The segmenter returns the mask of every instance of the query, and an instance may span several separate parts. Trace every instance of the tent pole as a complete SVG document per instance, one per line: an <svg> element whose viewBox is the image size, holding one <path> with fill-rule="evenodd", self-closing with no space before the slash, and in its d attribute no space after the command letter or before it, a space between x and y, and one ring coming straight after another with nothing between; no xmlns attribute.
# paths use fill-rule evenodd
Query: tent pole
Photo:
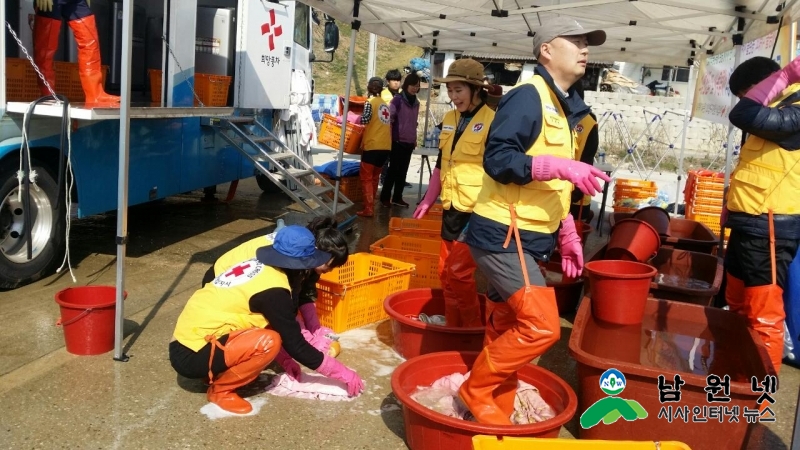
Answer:
<svg viewBox="0 0 800 450"><path fill-rule="evenodd" d="M354 61L355 48L357 33L357 29L354 25L351 31L351 39L348 58L348 64L345 88L345 95L341 129L341 136L337 159L337 166L334 195L333 211L334 217L337 212L339 191L341 180L341 174L347 123L347 117L349 110L349 100L351 89L351 84Z"/></svg>
<svg viewBox="0 0 800 450"><path fill-rule="evenodd" d="M122 351L124 316L125 282L125 263L127 238L128 188L130 112L131 64L132 47L131 42L133 19L133 1L123 2L122 57L121 96L120 111L118 185L118 202L116 242L117 246L115 329L115 337L114 360L124 362L129 359Z"/></svg>
<svg viewBox="0 0 800 450"><path fill-rule="evenodd" d="M685 107L683 125L681 148L677 178L676 197L674 204L674 209L673 214L678 215L678 205L680 200L681 184L683 170L684 156L686 147L686 143L688 131L688 126L690 119L692 101L689 92L688 88L685 100ZM689 66L689 81L688 86L694 86L693 79L696 73L695 71L694 64Z"/></svg>
<svg viewBox="0 0 800 450"><path fill-rule="evenodd" d="M733 125L729 123L726 147L726 152L724 176L724 188L723 203L726 203L727 199L727 194L730 181L731 165L735 143L734 138L736 129ZM741 54L742 46L741 41L736 41L734 57L734 70L738 67L741 62ZM725 232L723 227L720 228L719 245L718 249L723 249ZM737 104L737 97L731 93L731 99L729 111Z"/></svg>
<svg viewBox="0 0 800 450"><path fill-rule="evenodd" d="M428 49L429 55L429 73L427 97L426 103L424 124L423 147L425 146L425 139L428 134L429 118L431 103L431 92L433 88L433 73L432 73L434 57L434 50L431 48ZM420 169L420 184L418 190L418 196L417 203L421 201L422 193L421 195L422 187L422 180L424 172L423 169L423 165L421 162Z"/></svg>

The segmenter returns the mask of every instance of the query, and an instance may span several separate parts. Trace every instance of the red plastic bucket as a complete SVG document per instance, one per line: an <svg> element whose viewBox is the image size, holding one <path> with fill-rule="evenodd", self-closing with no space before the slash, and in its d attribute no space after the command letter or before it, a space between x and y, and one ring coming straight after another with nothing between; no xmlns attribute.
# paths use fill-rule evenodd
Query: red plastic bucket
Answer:
<svg viewBox="0 0 800 450"><path fill-rule="evenodd" d="M84 286L64 289L55 295L55 300L60 306L61 316L56 324L63 328L65 339L66 349L69 353L79 355L98 355L112 350L114 346L114 333L116 301L116 288L112 286ZM123 292L125 299L128 292Z"/></svg>
<svg viewBox="0 0 800 450"><path fill-rule="evenodd" d="M646 264L631 261L611 260L601 260L586 262L584 269L589 279L592 313L596 319L613 324L628 325L638 324L642 322L651 281L657 273L656 269Z"/></svg>
<svg viewBox="0 0 800 450"><path fill-rule="evenodd" d="M445 310L443 291L439 289L422 288L402 291L388 296L384 302L384 308L391 320L393 339L393 347L397 353L407 359L424 354L446 351L478 351L482 349L485 327L457 327L433 325L412 319L422 313L429 315L443 315ZM481 306L483 310L486 299L484 295L480 295ZM481 317L485 318L482 311Z"/></svg>
<svg viewBox="0 0 800 450"><path fill-rule="evenodd" d="M646 222L636 219L623 219L615 224L612 229L605 256L606 259L646 262L657 254L657 252L661 245L661 241L658 231Z"/></svg>
<svg viewBox="0 0 800 450"><path fill-rule="evenodd" d="M661 236L669 236L670 221L671 219L669 214L665 209L655 206L649 206L639 210L633 214L632 218L641 220L651 225Z"/></svg>
<svg viewBox="0 0 800 450"><path fill-rule="evenodd" d="M441 377L455 373L465 373L471 368L479 353L475 352L442 352L419 356L402 363L392 374L391 383L394 394L403 406L403 414L405 426L406 442L411 450L472 450L472 435L482 435L554 438L558 437L562 425L566 424L576 413L578 401L574 390L563 380L551 372L538 366L528 364L518 371L519 379L536 387L544 400L556 411L557 415L552 419L535 424L507 426L489 425L452 418L431 410L411 399L410 395L414 393L419 386L428 386Z"/></svg>

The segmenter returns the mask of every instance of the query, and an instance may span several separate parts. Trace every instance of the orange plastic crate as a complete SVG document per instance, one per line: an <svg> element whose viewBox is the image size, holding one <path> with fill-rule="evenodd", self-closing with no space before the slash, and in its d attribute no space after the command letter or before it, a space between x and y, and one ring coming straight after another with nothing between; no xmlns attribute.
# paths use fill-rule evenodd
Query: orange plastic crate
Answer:
<svg viewBox="0 0 800 450"><path fill-rule="evenodd" d="M321 324L337 333L342 332L389 318L383 307L383 301L388 295L408 289L411 276L415 269L415 265L367 253L356 253L349 256L347 263L322 276L317 284L318 297L315 303Z"/></svg>
<svg viewBox="0 0 800 450"><path fill-rule="evenodd" d="M410 237L434 240L439 240L441 235L441 229L442 225L441 221L420 219L392 217L389 224L389 231L390 235L396 235L404 237Z"/></svg>
<svg viewBox="0 0 800 450"><path fill-rule="evenodd" d="M356 175L351 177L343 177L340 179L339 192L352 202L359 202L363 200L363 191L361 187L360 178ZM324 174L321 174L322 177L335 187L336 181ZM328 197L332 199L334 195L332 192L327 193Z"/></svg>
<svg viewBox="0 0 800 450"><path fill-rule="evenodd" d="M38 77L31 64L27 59L15 58L6 58L6 91L7 101L16 102L29 102L41 97L37 82Z"/></svg>
<svg viewBox="0 0 800 450"><path fill-rule="evenodd" d="M43 96L38 87L38 75L29 61L24 58L6 58L6 79L7 101L30 102ZM66 96L70 102L75 103L85 102L85 94L83 90L77 63L54 61L53 66L55 74L54 88L56 93ZM101 68L104 84L109 67L104 65Z"/></svg>
<svg viewBox="0 0 800 450"><path fill-rule="evenodd" d="M323 114L322 121L318 136L318 142L338 149L340 144L341 132L341 124L337 122L333 116L327 114ZM346 126L345 143L344 152L351 154L361 154L361 141L364 130L364 126L353 124L348 122Z"/></svg>
<svg viewBox="0 0 800 450"><path fill-rule="evenodd" d="M232 77L221 75L195 73L194 78L194 88L200 100L204 105L209 107L214 106L226 106L228 99L228 92ZM196 98L195 100L195 106L200 106Z"/></svg>
<svg viewBox="0 0 800 450"><path fill-rule="evenodd" d="M435 289L442 288L438 272L439 254L442 240L432 240L416 238L403 237L395 235L388 235L370 245L370 250L373 254L416 265L416 272L412 275L409 288L431 288Z"/></svg>
<svg viewBox="0 0 800 450"><path fill-rule="evenodd" d="M208 74L194 73L194 88L197 95L204 105L208 107L213 106L226 106L228 99L228 93L232 77L228 76ZM161 99L162 83L162 71L157 69L149 69L148 72L150 81L151 97L151 101L155 103L159 103ZM194 106L199 106L198 100L194 98Z"/></svg>
<svg viewBox="0 0 800 450"><path fill-rule="evenodd" d="M615 180L615 187L635 188L646 189L656 189L657 187L656 183L653 181L633 179L619 179L619 178Z"/></svg>
<svg viewBox="0 0 800 450"><path fill-rule="evenodd" d="M439 203L436 203L431 206L428 210L426 214L426 216L440 216L440 218L443 214L443 205ZM433 220L435 219L430 219Z"/></svg>
<svg viewBox="0 0 800 450"><path fill-rule="evenodd" d="M150 82L151 98L152 103L160 103L161 99L162 83L162 71L155 69L148 69L148 73Z"/></svg>

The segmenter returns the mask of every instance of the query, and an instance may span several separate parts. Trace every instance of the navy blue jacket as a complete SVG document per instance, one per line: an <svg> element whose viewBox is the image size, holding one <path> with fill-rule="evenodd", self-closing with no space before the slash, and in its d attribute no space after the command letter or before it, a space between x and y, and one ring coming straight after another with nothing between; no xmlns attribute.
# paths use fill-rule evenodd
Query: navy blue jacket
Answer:
<svg viewBox="0 0 800 450"><path fill-rule="evenodd" d="M532 181L532 157L525 154L538 138L542 128L542 108L539 93L532 84L523 84L513 89L503 96L500 102L488 134L483 166L486 173L497 182L504 184L514 183L520 185L524 185ZM466 241L469 245L493 252L516 252L516 245L510 245L507 249L502 248L508 230L508 226L473 213L469 224ZM555 85L551 76L543 66L536 66L535 74L542 76L550 88L555 92L568 120L569 128L573 128L591 111L583 101L574 88L570 89L566 98ZM548 260L555 244L555 235L519 230L524 250L538 260Z"/></svg>

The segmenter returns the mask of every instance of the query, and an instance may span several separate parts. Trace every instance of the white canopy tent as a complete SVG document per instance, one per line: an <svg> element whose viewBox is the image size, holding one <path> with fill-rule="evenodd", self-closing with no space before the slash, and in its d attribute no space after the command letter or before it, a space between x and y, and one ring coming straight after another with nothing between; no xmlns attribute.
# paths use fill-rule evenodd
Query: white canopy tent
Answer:
<svg viewBox="0 0 800 450"><path fill-rule="evenodd" d="M590 48L591 61L618 61L669 66L688 66L693 70L695 62L704 57L728 50L776 29L787 14L792 17L800 7L796 0L485 0L406 0L399 2L384 0L299 0L339 20L353 24L353 37L359 28L394 40L436 51L446 51L531 56L533 29L555 16L566 15L577 19L584 28L606 30L607 40L603 46ZM679 202L685 138L690 118L688 96L679 164L675 211ZM724 184L728 185L733 145L733 128L729 127ZM353 50L351 45L345 98L349 98Z"/></svg>

